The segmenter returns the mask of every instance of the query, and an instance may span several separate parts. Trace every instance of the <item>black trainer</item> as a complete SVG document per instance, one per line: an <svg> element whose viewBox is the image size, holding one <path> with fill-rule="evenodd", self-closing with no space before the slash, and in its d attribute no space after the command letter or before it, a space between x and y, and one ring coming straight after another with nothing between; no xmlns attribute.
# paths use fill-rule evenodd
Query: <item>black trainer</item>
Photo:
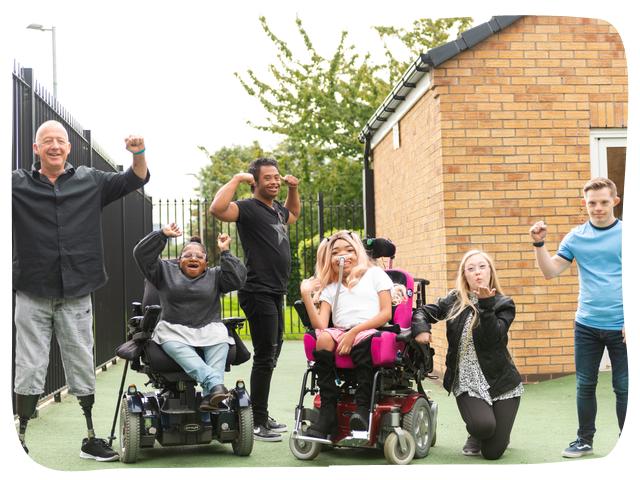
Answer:
<svg viewBox="0 0 640 480"><path fill-rule="evenodd" d="M575 458L593 454L593 449L592 445L579 438L574 441L570 443L568 447L562 452L562 456L566 458Z"/></svg>
<svg viewBox="0 0 640 480"><path fill-rule="evenodd" d="M481 455L481 446L479 441L475 438L469 435L462 449L463 455L470 456L477 456Z"/></svg>
<svg viewBox="0 0 640 480"><path fill-rule="evenodd" d="M254 440L258 441L273 442L277 442L282 441L282 436L280 433L274 432L270 430L264 425L255 425L253 430L254 436Z"/></svg>
<svg viewBox="0 0 640 480"><path fill-rule="evenodd" d="M351 431L367 431L369 424L369 410L363 407L358 407L356 411L351 415L349 422L349 427Z"/></svg>
<svg viewBox="0 0 640 480"><path fill-rule="evenodd" d="M288 432L287 431L287 425L278 422L274 419L272 417L268 417L267 423L266 425L269 430L273 432L280 433Z"/></svg>
<svg viewBox="0 0 640 480"><path fill-rule="evenodd" d="M118 460L119 456L108 444L104 439L97 438L93 437L94 438L83 438L80 456L81 458L90 459L94 459L97 461L105 462Z"/></svg>

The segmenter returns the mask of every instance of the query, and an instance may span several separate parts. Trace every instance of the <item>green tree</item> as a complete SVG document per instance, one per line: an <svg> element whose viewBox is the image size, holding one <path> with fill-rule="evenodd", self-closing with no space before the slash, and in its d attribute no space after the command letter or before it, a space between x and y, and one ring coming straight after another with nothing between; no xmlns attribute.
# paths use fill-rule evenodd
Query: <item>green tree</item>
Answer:
<svg viewBox="0 0 640 480"><path fill-rule="evenodd" d="M202 168L197 175L199 185L196 190L198 195L203 198L212 199L216 192L237 173L242 172L246 172L250 162L259 157L264 156L270 156L269 152L264 151L257 141L247 146L242 146L234 145L230 147L224 147L211 154L203 145L198 147L209 159L209 164ZM251 196L250 188L247 184L242 184L237 191L237 198L246 198Z"/></svg>
<svg viewBox="0 0 640 480"><path fill-rule="evenodd" d="M333 201L343 203L360 200L362 188L361 177L363 148L358 139L358 134L374 111L382 102L395 82L417 55L447 40L453 27L457 25L459 32L471 23L471 18L439 19L420 19L415 21L411 29L380 26L374 27L383 42L387 63L375 64L370 53L360 54L348 40L348 31L341 32L335 52L326 58L317 51L300 18L296 18L297 30L306 50L304 57L296 58L288 45L271 30L265 17L260 17L260 23L266 35L276 48L276 61L269 66L270 80L263 80L251 68L243 75L235 74L248 94L259 99L267 115L265 124L248 123L259 129L283 135L285 139L276 151L278 159L303 181L301 188L306 193L324 192L331 195ZM398 52L393 43L400 43L402 54Z"/></svg>
<svg viewBox="0 0 640 480"><path fill-rule="evenodd" d="M473 20L470 16L438 19L421 18L414 21L411 28L407 29L390 26L373 26L383 43L384 52L387 60L387 68L389 84L394 85L399 81L402 75L407 69L412 61L422 53L445 43L450 39L452 30L456 29L456 35L458 36L472 25ZM390 47L388 43L399 44L399 48L394 46Z"/></svg>

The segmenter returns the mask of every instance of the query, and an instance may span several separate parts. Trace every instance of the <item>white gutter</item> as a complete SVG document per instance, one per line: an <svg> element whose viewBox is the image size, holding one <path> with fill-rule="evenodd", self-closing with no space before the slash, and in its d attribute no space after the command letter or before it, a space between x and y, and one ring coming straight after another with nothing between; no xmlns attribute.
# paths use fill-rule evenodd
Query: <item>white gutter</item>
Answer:
<svg viewBox="0 0 640 480"><path fill-rule="evenodd" d="M412 89L406 96L405 100L401 102L393 113L381 124L378 127L371 139L371 148L373 149L386 135L405 115L430 88L432 84L432 75L431 70L423 75L421 79L417 82L416 87Z"/></svg>

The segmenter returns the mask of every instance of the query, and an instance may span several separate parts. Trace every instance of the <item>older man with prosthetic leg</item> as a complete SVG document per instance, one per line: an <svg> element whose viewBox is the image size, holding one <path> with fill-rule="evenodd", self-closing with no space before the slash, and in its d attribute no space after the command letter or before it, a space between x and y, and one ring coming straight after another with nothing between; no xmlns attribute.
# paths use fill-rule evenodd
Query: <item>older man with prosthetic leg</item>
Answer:
<svg viewBox="0 0 640 480"><path fill-rule="evenodd" d="M12 173L13 287L15 291L15 324L16 328L15 379L16 406L19 419L19 440L28 454L25 439L28 422L35 412L39 397L43 393L48 364L51 339L54 331L59 344L69 392L77 397L86 420L87 436L82 443L80 457L101 461L117 460L118 456L104 440L96 437L92 419L95 388L95 369L93 355L93 318L91 293L105 284L107 280L103 259L101 216L103 207L143 186L149 178L144 152L145 148L143 137L130 136L125 139L126 148L133 154L132 166L125 173L106 172L84 166L74 167L66 162L71 149L68 134L63 125L56 121L46 121L37 130L33 150L39 158L31 170L19 169Z"/></svg>

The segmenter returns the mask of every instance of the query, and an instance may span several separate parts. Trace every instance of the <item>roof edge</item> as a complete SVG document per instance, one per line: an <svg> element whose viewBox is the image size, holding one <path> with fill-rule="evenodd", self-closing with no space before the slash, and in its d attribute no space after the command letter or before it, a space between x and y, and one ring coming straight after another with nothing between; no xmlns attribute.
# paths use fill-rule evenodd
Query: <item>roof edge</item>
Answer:
<svg viewBox="0 0 640 480"><path fill-rule="evenodd" d="M400 104L405 100L407 89L413 88L424 75L432 69L437 67L464 51L472 48L496 33L504 29L523 17L524 16L494 16L488 21L463 32L457 39L434 48L419 56L408 68L383 102L376 110L359 133L358 139L362 143L371 138L386 122L390 116L384 113L395 111Z"/></svg>

